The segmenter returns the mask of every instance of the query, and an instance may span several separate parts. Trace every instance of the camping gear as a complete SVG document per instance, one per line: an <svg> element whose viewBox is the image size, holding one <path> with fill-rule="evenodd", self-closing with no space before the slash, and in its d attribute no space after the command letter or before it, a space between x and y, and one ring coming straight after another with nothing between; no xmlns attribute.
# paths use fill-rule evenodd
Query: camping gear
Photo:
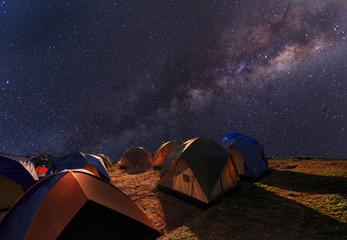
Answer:
<svg viewBox="0 0 347 240"><path fill-rule="evenodd" d="M114 186L83 169L76 170L67 170L48 176L36 184L21 197L12 207L4 217L0 224L0 235L2 240L13 239L99 239L155 239L160 236L159 230L147 216L133 202Z"/></svg>
<svg viewBox="0 0 347 240"><path fill-rule="evenodd" d="M154 157L154 162L153 167L157 169L161 169L163 167L169 156L175 148L183 144L183 142L182 141L172 140L173 141L169 141L161 145L157 151Z"/></svg>
<svg viewBox="0 0 347 240"><path fill-rule="evenodd" d="M25 191L33 185L39 180L35 170L34 164L27 158L9 154L0 153L0 210L4 210L9 208Z"/></svg>
<svg viewBox="0 0 347 240"><path fill-rule="evenodd" d="M153 158L150 152L146 149L142 147L136 147L129 149L124 153L120 162L120 167L123 168L127 168L146 169L151 168L153 165Z"/></svg>
<svg viewBox="0 0 347 240"><path fill-rule="evenodd" d="M184 143L180 146L174 149L165 165L162 169L158 185L158 188L190 201L200 206L205 207L219 201L225 195L235 188L238 184L239 178L232 160L230 153L217 143L207 138L195 138Z"/></svg>
<svg viewBox="0 0 347 240"><path fill-rule="evenodd" d="M251 137L238 133L233 133L227 135L222 141L222 146L229 150L232 156L240 176L244 176L253 179L257 178L263 175L268 169L268 162L265 156L264 150L264 146Z"/></svg>
<svg viewBox="0 0 347 240"><path fill-rule="evenodd" d="M111 179L108 173L101 157L96 155L79 152L74 152L72 153L67 155L61 158L56 160L50 167L47 173L47 175L61 171L67 169L80 169L82 168L87 170L91 172L95 175L107 181L111 181Z"/></svg>

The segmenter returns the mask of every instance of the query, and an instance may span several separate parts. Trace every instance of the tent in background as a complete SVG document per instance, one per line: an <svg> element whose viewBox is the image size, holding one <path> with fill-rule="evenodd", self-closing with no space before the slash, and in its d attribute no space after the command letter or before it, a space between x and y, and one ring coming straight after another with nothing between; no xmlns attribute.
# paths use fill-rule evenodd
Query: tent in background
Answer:
<svg viewBox="0 0 347 240"><path fill-rule="evenodd" d="M36 168L36 172L39 178L43 178L45 177L48 170L45 165L40 165Z"/></svg>
<svg viewBox="0 0 347 240"><path fill-rule="evenodd" d="M120 162L120 167L123 168L127 168L146 169L151 168L153 165L153 159L151 154L149 151L142 147L136 147L129 149L124 153Z"/></svg>
<svg viewBox="0 0 347 240"><path fill-rule="evenodd" d="M27 158L8 154L0 153L0 211L8 208L23 194L25 190L29 188L33 185L39 180L35 170L34 164Z"/></svg>
<svg viewBox="0 0 347 240"><path fill-rule="evenodd" d="M105 166L108 171L113 171L114 167L113 169L113 165L109 157L110 156L104 155L106 154L97 153L93 155L96 155L102 158L103 162Z"/></svg>
<svg viewBox="0 0 347 240"><path fill-rule="evenodd" d="M183 144L183 142L182 141L172 140L173 141L169 141L161 145L157 151L154 157L154 165L153 163L154 168L155 168L159 169L163 167L169 156L175 148Z"/></svg>
<svg viewBox="0 0 347 240"><path fill-rule="evenodd" d="M268 170L268 162L265 156L264 150L264 146L256 141L256 140L252 138L239 133L233 133L227 135L222 141L222 145L229 150L232 156L237 168L239 175L254 178L260 177L262 175Z"/></svg>
<svg viewBox="0 0 347 240"><path fill-rule="evenodd" d="M179 146L172 152L168 161L162 169L158 185L158 188L190 201L204 207L218 201L220 198L238 185L239 178L232 160L230 153L219 144L209 139L203 138L196 138L188 141Z"/></svg>
<svg viewBox="0 0 347 240"><path fill-rule="evenodd" d="M47 175L67 169L85 169L91 172L95 175L107 181L111 181L111 179L108 173L101 157L96 155L79 152L74 152L56 160L50 167L47 173Z"/></svg>
<svg viewBox="0 0 347 240"><path fill-rule="evenodd" d="M0 235L2 240L13 239L95 239L156 239L160 235L159 230L147 216L133 202L114 186L109 183L104 181L87 171L82 169L80 170L67 170L49 176L40 181L22 196L4 217L0 224Z"/></svg>

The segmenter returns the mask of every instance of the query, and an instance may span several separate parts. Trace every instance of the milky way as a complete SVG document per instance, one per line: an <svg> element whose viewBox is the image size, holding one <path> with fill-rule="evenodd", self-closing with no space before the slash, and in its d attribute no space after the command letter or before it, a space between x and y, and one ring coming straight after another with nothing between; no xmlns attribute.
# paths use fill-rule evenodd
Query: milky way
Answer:
<svg viewBox="0 0 347 240"><path fill-rule="evenodd" d="M347 29L347 5L345 1L187 1L47 1L39 0L33 1L13 1L0 2L0 151L17 154L36 154L44 152L61 155L76 150L105 153L118 160L125 150L134 146L143 146L154 152L162 142L175 139L184 141L197 136L208 137L220 142L227 133L239 132L253 137L264 144L268 156L280 157L287 156L347 157L347 99Z"/></svg>

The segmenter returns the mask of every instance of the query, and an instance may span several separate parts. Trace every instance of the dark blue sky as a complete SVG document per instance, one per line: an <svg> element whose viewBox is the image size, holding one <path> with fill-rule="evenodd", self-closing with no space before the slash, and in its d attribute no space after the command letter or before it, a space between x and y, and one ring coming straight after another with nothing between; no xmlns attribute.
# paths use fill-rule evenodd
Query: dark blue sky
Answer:
<svg viewBox="0 0 347 240"><path fill-rule="evenodd" d="M347 78L347 28L347 4L342 1L316 1L308 3L299 1L225 1L81 1L23 1L0 1L0 151L17 154L36 154L44 152L61 155L76 150L105 153L116 159L120 158L125 150L134 146L143 146L154 152L162 142L175 139L184 141L197 136L208 137L220 142L227 133L239 132L253 137L263 144L268 155L277 157L296 156L347 157Z"/></svg>

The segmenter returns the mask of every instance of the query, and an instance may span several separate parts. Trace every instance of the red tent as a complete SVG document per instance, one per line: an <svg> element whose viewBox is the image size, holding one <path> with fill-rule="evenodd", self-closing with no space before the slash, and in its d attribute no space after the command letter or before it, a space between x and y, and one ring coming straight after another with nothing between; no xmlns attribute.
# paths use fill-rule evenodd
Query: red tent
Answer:
<svg viewBox="0 0 347 240"><path fill-rule="evenodd" d="M39 178L40 177L45 177L48 169L43 165L41 165L36 168L36 172Z"/></svg>

